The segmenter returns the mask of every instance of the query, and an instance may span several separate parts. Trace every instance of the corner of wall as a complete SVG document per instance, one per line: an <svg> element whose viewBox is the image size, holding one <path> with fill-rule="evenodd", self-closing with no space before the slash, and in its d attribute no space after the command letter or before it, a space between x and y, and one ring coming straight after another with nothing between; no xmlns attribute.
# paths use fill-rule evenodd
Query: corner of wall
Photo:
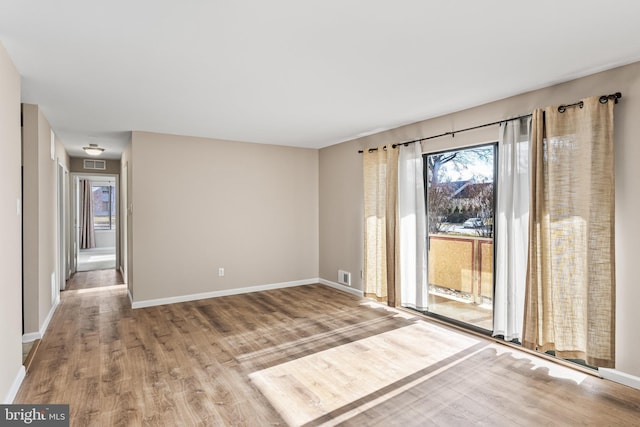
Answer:
<svg viewBox="0 0 640 427"><path fill-rule="evenodd" d="M2 297L0 301L0 340L1 344L0 353L0 397L4 403L12 403L24 377L24 368L21 362L22 349L21 344L22 272L21 268L22 250L22 215L24 202L21 195L21 117L20 76L5 48L0 41L0 117L0 193L4 199L0 206L0 233L2 240L0 247L0 271L2 271Z"/></svg>

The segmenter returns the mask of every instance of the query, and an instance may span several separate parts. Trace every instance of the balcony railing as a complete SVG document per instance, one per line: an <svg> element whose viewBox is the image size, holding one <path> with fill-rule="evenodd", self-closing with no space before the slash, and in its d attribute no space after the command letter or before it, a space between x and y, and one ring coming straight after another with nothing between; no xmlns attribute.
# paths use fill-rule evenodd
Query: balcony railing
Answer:
<svg viewBox="0 0 640 427"><path fill-rule="evenodd" d="M480 237L437 234L429 234L429 283L431 292L435 289L453 291L457 297L469 300L476 304L491 304L493 297L493 239Z"/></svg>

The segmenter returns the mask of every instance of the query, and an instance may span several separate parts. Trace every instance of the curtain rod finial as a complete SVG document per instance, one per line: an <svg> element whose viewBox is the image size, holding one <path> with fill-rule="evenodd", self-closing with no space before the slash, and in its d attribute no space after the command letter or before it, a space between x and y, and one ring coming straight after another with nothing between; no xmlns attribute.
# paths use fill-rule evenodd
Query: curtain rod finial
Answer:
<svg viewBox="0 0 640 427"><path fill-rule="evenodd" d="M609 101L607 100L613 100L615 105L616 104L620 101L618 101L622 96L621 92L615 92L617 93L606 95L604 95L599 98L600 103L605 104Z"/></svg>

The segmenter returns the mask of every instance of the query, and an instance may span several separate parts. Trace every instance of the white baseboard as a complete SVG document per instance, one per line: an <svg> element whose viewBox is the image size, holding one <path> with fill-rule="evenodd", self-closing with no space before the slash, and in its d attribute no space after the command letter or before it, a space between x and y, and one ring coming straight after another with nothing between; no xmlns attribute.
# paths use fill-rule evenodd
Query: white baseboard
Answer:
<svg viewBox="0 0 640 427"><path fill-rule="evenodd" d="M640 377L631 375L621 371L614 369L603 368L599 368L598 371L603 378L612 381L634 388L640 390Z"/></svg>
<svg viewBox="0 0 640 427"><path fill-rule="evenodd" d="M360 297L363 297L364 295L363 291L344 285L324 279L319 279L319 283L343 291L353 294Z"/></svg>
<svg viewBox="0 0 640 427"><path fill-rule="evenodd" d="M320 283L318 278L309 279L287 282L261 285L210 292L177 296L164 298L136 301L132 301L131 305L133 309L149 307L183 302L234 295L262 291Z"/></svg>
<svg viewBox="0 0 640 427"><path fill-rule="evenodd" d="M22 335L22 343L29 343L37 340L42 338L42 334L39 332L35 332L33 333L26 333Z"/></svg>
<svg viewBox="0 0 640 427"><path fill-rule="evenodd" d="M25 343L31 342L43 338L45 333L52 318L60 302L59 293L56 299L55 298L54 304L51 308L48 314L40 328L38 332L27 333L23 334L22 338L22 342Z"/></svg>
<svg viewBox="0 0 640 427"><path fill-rule="evenodd" d="M133 309L133 298L131 293L131 289L127 286L127 293L130 303Z"/></svg>
<svg viewBox="0 0 640 427"><path fill-rule="evenodd" d="M4 399L2 404L12 404L14 400L25 377L26 373L25 367L21 365L19 368L11 387L8 392Z"/></svg>

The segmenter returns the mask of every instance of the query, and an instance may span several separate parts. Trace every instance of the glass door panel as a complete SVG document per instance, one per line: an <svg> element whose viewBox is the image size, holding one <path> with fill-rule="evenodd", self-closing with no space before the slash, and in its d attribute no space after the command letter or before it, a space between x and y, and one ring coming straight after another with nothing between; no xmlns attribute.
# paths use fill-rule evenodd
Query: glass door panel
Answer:
<svg viewBox="0 0 640 427"><path fill-rule="evenodd" d="M425 176L428 224L428 252L429 312L488 331L493 329L493 256L494 204L495 144L445 152L425 155L426 172Z"/></svg>

